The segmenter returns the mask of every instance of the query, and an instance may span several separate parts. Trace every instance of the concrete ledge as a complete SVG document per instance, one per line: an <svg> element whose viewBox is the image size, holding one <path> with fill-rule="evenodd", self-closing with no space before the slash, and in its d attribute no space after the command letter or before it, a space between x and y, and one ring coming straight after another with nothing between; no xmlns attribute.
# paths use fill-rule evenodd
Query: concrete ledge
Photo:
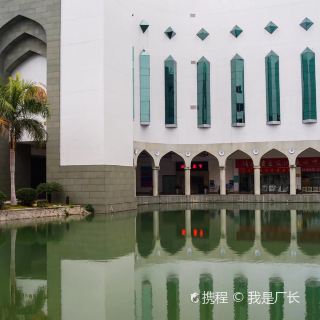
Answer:
<svg viewBox="0 0 320 320"><path fill-rule="evenodd" d="M182 195L163 195L155 197L149 196L141 196L137 197L137 201L138 205L158 204L179 203L320 203L320 194L301 194L297 195L281 194L268 194L260 195L244 194L240 194L220 195L214 194L212 195L192 195L188 196Z"/></svg>
<svg viewBox="0 0 320 320"><path fill-rule="evenodd" d="M26 209L4 210L0 210L0 222L19 220L28 219L40 219L54 217L78 216L85 216L89 214L85 209L80 206L61 206L63 207L51 208L34 208Z"/></svg>

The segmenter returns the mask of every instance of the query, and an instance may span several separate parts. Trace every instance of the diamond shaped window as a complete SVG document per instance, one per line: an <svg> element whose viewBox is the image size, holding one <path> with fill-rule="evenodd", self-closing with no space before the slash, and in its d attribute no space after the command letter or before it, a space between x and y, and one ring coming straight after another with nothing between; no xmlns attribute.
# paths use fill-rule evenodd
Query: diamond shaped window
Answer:
<svg viewBox="0 0 320 320"><path fill-rule="evenodd" d="M147 21L143 20L140 22L140 27L143 33L145 33L145 32L149 27L149 23Z"/></svg>
<svg viewBox="0 0 320 320"><path fill-rule="evenodd" d="M306 17L300 24L301 27L307 31L314 23L308 18Z"/></svg>
<svg viewBox="0 0 320 320"><path fill-rule="evenodd" d="M203 27L197 34L197 35L201 40L205 40L209 35L209 34Z"/></svg>
<svg viewBox="0 0 320 320"><path fill-rule="evenodd" d="M237 24L236 26L234 26L232 30L230 32L233 36L237 38L243 31Z"/></svg>
<svg viewBox="0 0 320 320"><path fill-rule="evenodd" d="M275 23L274 24L271 20L265 28L266 32L267 31L271 34L273 34L275 30L276 31L278 28L278 27Z"/></svg>
<svg viewBox="0 0 320 320"><path fill-rule="evenodd" d="M173 27L168 27L164 33L166 34L169 39L172 39L176 34L172 28Z"/></svg>

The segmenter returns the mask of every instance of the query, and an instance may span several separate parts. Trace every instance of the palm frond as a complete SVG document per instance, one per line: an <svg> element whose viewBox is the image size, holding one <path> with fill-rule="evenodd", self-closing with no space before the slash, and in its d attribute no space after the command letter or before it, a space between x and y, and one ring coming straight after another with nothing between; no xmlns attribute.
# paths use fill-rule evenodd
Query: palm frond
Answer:
<svg viewBox="0 0 320 320"><path fill-rule="evenodd" d="M41 142L45 141L47 137L47 133L44 124L40 121L35 119L31 119L25 118L23 119L19 119L17 120L12 124L14 128L17 142L18 141L22 139L21 138L24 132L28 133L33 141L40 142Z"/></svg>

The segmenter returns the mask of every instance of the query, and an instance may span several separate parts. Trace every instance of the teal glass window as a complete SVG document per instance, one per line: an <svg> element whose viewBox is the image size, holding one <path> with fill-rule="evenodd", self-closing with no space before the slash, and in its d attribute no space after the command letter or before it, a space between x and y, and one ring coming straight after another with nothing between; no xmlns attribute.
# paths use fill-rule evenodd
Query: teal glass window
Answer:
<svg viewBox="0 0 320 320"><path fill-rule="evenodd" d="M165 123L166 127L177 127L177 64L173 57L169 56L165 61Z"/></svg>
<svg viewBox="0 0 320 320"><path fill-rule="evenodd" d="M245 101L244 78L244 61L242 57L237 54L231 61L231 100L232 108L231 112L232 116L232 126L245 126Z"/></svg>
<svg viewBox="0 0 320 320"><path fill-rule="evenodd" d="M302 91L303 113L303 122L308 123L316 122L317 118L316 99L316 86L315 63L315 53L311 50L308 47L301 55L302 82Z"/></svg>
<svg viewBox="0 0 320 320"><path fill-rule="evenodd" d="M267 115L267 124L280 124L280 93L279 70L279 56L272 51L266 56L265 61L266 83L266 93Z"/></svg>
<svg viewBox="0 0 320 320"><path fill-rule="evenodd" d="M197 111L198 127L210 127L211 123L211 118L210 95L210 62L206 58L202 57L197 63Z"/></svg>
<svg viewBox="0 0 320 320"><path fill-rule="evenodd" d="M150 55L144 50L143 50L140 55L140 124L143 125L149 125L150 123Z"/></svg>

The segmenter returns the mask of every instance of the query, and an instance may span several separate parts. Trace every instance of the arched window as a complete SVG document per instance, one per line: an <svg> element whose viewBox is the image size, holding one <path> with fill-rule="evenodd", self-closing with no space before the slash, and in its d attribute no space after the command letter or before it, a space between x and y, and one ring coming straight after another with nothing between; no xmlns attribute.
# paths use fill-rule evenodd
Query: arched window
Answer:
<svg viewBox="0 0 320 320"><path fill-rule="evenodd" d="M280 94L279 71L279 56L272 51L265 57L266 85L267 119L267 123L273 125L280 124Z"/></svg>
<svg viewBox="0 0 320 320"><path fill-rule="evenodd" d="M303 123L309 123L316 122L317 117L316 104L316 88L315 65L315 53L311 50L308 47L301 55L302 84L302 90L303 112Z"/></svg>
<svg viewBox="0 0 320 320"><path fill-rule="evenodd" d="M165 123L166 127L177 127L177 64L173 57L169 56L165 61Z"/></svg>
<svg viewBox="0 0 320 320"><path fill-rule="evenodd" d="M245 107L244 84L244 59L237 54L231 61L231 90L232 112L232 126L245 126Z"/></svg>
<svg viewBox="0 0 320 320"><path fill-rule="evenodd" d="M143 50L140 55L140 124L143 125L149 125L150 123L150 55L144 50Z"/></svg>
<svg viewBox="0 0 320 320"><path fill-rule="evenodd" d="M210 62L206 58L202 57L197 63L197 109L198 127L211 127L211 118L210 95Z"/></svg>

